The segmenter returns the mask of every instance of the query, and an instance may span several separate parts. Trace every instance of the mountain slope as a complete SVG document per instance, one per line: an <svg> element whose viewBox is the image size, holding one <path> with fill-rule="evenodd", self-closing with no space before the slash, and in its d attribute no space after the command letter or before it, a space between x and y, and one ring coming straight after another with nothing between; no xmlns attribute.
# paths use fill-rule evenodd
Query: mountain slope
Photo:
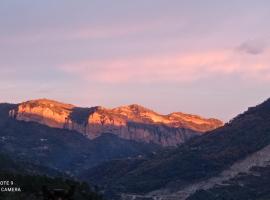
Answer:
<svg viewBox="0 0 270 200"><path fill-rule="evenodd" d="M214 178L208 180L195 187L196 189L191 192L188 198L189 200L198 199L222 199L226 200L233 199L237 200L244 199L269 199L270 172L269 174L270 165L269 167L270 157L269 153L270 151L270 145L268 145L260 150L254 153L246 158L235 163L228 169L224 171L218 176Z"/></svg>
<svg viewBox="0 0 270 200"><path fill-rule="evenodd" d="M51 100L43 99L24 102L20 104L15 108L10 110L9 115L17 120L29 122L35 122L55 128L60 128L74 130L83 134L92 139L100 136L105 132L111 133L125 139L158 144L165 146L175 146L186 141L192 137L202 133L222 126L222 122L215 119L205 119L199 116L181 113L172 113L168 115L162 115L136 104L110 109L101 107L83 108L73 106L69 104L65 104Z"/></svg>
<svg viewBox="0 0 270 200"><path fill-rule="evenodd" d="M101 179L96 182L108 185L115 190L126 192L145 193L152 191L156 191L151 194L164 195L179 191L190 185L216 176L221 172L229 167L235 162L245 158L270 144L270 99L260 105L248 109L248 111L238 116L228 124L211 132L207 133L200 137L193 139L174 150L167 151L141 162L134 168L129 169L119 177L112 178L106 173L108 166L99 166L98 175ZM96 180L95 172L98 170L96 168L88 172L88 176Z"/></svg>
<svg viewBox="0 0 270 200"><path fill-rule="evenodd" d="M37 123L31 122L18 121L8 117L8 113L10 109L16 107L16 105L0 104L0 153L10 156L13 159L17 161L27 161L37 165L41 165L74 175L76 175L80 170L87 169L100 163L106 161L113 159L117 159L130 157L143 156L159 149L161 147L153 144L139 143L139 142L122 139L113 134L104 134L96 139L90 140L83 135L76 132L63 129L52 128Z"/></svg>

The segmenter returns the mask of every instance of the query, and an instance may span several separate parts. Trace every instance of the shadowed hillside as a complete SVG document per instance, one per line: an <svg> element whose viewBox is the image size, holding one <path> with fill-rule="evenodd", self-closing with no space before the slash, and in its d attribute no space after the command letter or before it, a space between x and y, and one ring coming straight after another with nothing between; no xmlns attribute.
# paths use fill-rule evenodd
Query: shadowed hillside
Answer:
<svg viewBox="0 0 270 200"><path fill-rule="evenodd" d="M100 163L106 161L113 159L117 159L130 157L143 156L161 148L159 145L140 143L139 142L122 139L114 135L107 133L93 140L90 140L83 135L76 132L63 129L52 128L32 122L25 122L16 120L8 117L8 111L16 105L0 104L0 152L11 157L12 159L20 161L28 161L34 164L48 167L74 175L83 169L87 169Z"/></svg>
<svg viewBox="0 0 270 200"><path fill-rule="evenodd" d="M173 191L177 191L186 186L209 178L215 176L223 170L232 165L234 162L244 158L270 144L270 99L260 105L250 108L244 113L238 116L229 123L222 127L197 138L195 138L174 150L166 151L151 158L145 160L139 163L134 167L128 167L121 170L126 172L117 177L113 176L108 173L109 168L114 169L114 164L110 164L102 165L87 172L88 176L93 178L99 183L103 184L120 191L127 192L133 192L142 193L160 189L169 188Z"/></svg>

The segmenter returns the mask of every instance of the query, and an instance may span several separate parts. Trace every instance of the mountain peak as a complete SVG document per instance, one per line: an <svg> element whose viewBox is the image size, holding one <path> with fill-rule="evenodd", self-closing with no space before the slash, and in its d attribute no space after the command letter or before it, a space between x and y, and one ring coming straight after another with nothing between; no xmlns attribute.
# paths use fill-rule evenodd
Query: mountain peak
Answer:
<svg viewBox="0 0 270 200"><path fill-rule="evenodd" d="M68 109L71 109L76 106L73 106L75 105L63 103L55 100L44 98L39 99L31 100L21 103L21 105L25 105L40 106L58 107L60 107Z"/></svg>
<svg viewBox="0 0 270 200"><path fill-rule="evenodd" d="M126 106L132 109L141 109L145 110L148 109L142 106L143 105L135 104L131 104Z"/></svg>
<svg viewBox="0 0 270 200"><path fill-rule="evenodd" d="M144 112L155 113L154 111L147 108L141 105L137 104L131 104L129 105L121 106L113 109L111 110L118 112L116 111L123 112L131 112L137 114Z"/></svg>
<svg viewBox="0 0 270 200"><path fill-rule="evenodd" d="M184 114L179 112L167 115L163 115L137 104L126 105L111 109L108 109L100 106L88 108L83 108L49 99L38 99L29 101L19 104L17 109L10 112L10 115L18 120L37 122L51 127L68 129L77 131L87 136L91 139L101 136L105 132L114 134L126 139L148 142L152 142L168 146L180 143L193 136L216 128L222 126L222 122L218 120L207 119L194 115Z"/></svg>

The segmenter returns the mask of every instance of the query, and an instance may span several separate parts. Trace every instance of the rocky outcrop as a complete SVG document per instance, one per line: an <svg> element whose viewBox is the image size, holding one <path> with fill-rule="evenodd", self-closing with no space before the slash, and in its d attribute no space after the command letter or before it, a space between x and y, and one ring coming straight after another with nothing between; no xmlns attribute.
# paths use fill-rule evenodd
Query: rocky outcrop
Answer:
<svg viewBox="0 0 270 200"><path fill-rule="evenodd" d="M136 104L110 109L102 107L82 108L76 107L70 104L64 104L51 100L41 99L26 102L19 104L17 108L10 111L10 117L16 118L18 120L35 122L46 125L50 127L74 130L83 134L92 139L98 137L104 133L112 133L122 138L133 140L160 144L163 146L174 146L183 142L194 136L217 128L222 126L222 122L216 119L207 119L194 115L186 114L178 112L167 115L162 115Z"/></svg>

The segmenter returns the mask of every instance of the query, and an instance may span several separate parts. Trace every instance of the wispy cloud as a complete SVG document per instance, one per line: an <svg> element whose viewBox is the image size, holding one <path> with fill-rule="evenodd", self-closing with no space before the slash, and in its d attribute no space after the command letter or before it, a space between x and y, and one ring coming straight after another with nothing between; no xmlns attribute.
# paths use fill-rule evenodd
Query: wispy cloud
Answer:
<svg viewBox="0 0 270 200"><path fill-rule="evenodd" d="M249 54L257 55L263 53L266 48L266 43L261 41L257 41L253 40L254 41L247 41L243 43L239 46L237 48L238 51L243 52Z"/></svg>
<svg viewBox="0 0 270 200"><path fill-rule="evenodd" d="M148 82L159 82L163 81L168 82L187 82L217 76L222 76L237 75L242 78L255 78L259 80L270 80L270 66L269 64L270 52L265 50L265 52L255 57L245 54L237 53L231 50L213 50L215 51L199 52L194 52L183 54L174 54L149 56L133 57L117 59L91 60L82 61L64 65L60 68L66 72L74 74L86 80L92 80L101 82L112 83Z"/></svg>

